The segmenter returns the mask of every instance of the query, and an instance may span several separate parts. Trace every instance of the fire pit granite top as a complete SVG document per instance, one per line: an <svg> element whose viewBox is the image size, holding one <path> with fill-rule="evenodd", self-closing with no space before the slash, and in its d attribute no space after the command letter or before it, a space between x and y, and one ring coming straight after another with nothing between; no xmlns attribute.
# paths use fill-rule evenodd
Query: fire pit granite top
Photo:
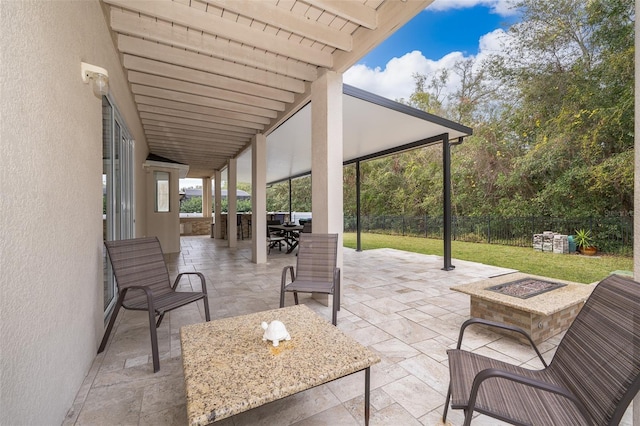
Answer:
<svg viewBox="0 0 640 426"><path fill-rule="evenodd" d="M495 285L487 288L487 290L493 291L502 294L525 299L550 291L566 286L568 284L559 283L533 278L524 278L518 280L502 284Z"/></svg>
<svg viewBox="0 0 640 426"><path fill-rule="evenodd" d="M550 315L573 305L577 302L586 300L593 289L594 285L583 284L554 279L554 283L563 284L561 288L524 299L488 290L489 287L503 285L524 279L549 281L549 278L521 273L512 273L468 284L451 287L451 289L478 298L498 303L528 312L544 315Z"/></svg>

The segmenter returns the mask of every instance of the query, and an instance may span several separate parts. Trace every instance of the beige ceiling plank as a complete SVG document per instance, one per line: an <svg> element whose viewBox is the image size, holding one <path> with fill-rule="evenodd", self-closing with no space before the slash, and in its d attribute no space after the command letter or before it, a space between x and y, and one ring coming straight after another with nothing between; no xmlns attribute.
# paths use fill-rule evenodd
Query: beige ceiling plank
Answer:
<svg viewBox="0 0 640 426"><path fill-rule="evenodd" d="M167 141L164 139L155 139L151 142L155 143L158 149L162 149L166 152L171 151L185 155L191 154L191 156L197 155L197 157L202 157L206 158L208 156L214 155L219 158L231 158L239 151L237 150L233 151L221 149L220 147L214 146L194 146L189 143L186 143L178 141ZM192 159L188 162L190 163L195 160Z"/></svg>
<svg viewBox="0 0 640 426"><path fill-rule="evenodd" d="M153 141L157 143L152 151L160 153L159 155L172 158L172 159L177 160L178 155L181 162L192 162L192 157L194 156L201 157L203 160L202 164L206 164L205 162L207 157L222 158L227 158L225 159L233 158L238 151L234 152L230 152L218 151L214 149L202 148L189 149L181 145L169 146L163 143L163 141ZM162 155L162 153L168 154L170 155Z"/></svg>
<svg viewBox="0 0 640 426"><path fill-rule="evenodd" d="M194 69L166 63L127 54L125 54L123 60L123 66L129 70L136 70L142 72L190 82L231 90L236 92L243 93L287 103L292 102L294 97L292 92L265 86Z"/></svg>
<svg viewBox="0 0 640 426"><path fill-rule="evenodd" d="M165 88L163 89L199 95L231 102L249 105L270 110L281 111L285 109L285 103L279 102L226 90L211 87L193 83L175 80L170 78L162 77L135 71L128 71L128 79L130 83Z"/></svg>
<svg viewBox="0 0 640 426"><path fill-rule="evenodd" d="M195 120L215 123L234 126L241 128L244 128L261 131L264 126L258 126L252 123L245 122L236 120L213 117L209 115L193 113L172 109L164 108L151 105L140 104L137 109L141 112L155 113L163 115L179 117Z"/></svg>
<svg viewBox="0 0 640 426"><path fill-rule="evenodd" d="M206 2L235 12L265 23L279 27L285 30L330 46L346 51L350 51L352 47L352 42L350 34L344 33L328 27L317 22L309 20L301 16L293 14L285 9L274 4L262 1L260 2L253 0L203 0Z"/></svg>
<svg viewBox="0 0 640 426"><path fill-rule="evenodd" d="M165 99L222 109L266 117L273 118L278 114L274 111L250 106L211 98L163 89L155 87L132 84L131 89L132 93Z"/></svg>
<svg viewBox="0 0 640 426"><path fill-rule="evenodd" d="M120 34L118 38L118 48L121 53L126 53L176 65L186 65L199 70L234 78L287 91L299 93L304 90L304 82L293 78L267 71L261 70L195 53Z"/></svg>
<svg viewBox="0 0 640 426"><path fill-rule="evenodd" d="M141 121L145 129L149 127L169 131L180 131L187 132L184 134L189 134L189 132L196 134L200 134L204 136L209 136L216 137L221 136L234 139L232 140L243 140L248 136L245 134L239 134L235 132L217 129L213 129L175 123L162 122L153 120L146 119Z"/></svg>
<svg viewBox="0 0 640 426"><path fill-rule="evenodd" d="M357 1L316 0L306 0L304 1L318 8L328 11L345 19L356 23L364 27L372 30L377 28L378 22L376 10L372 9Z"/></svg>
<svg viewBox="0 0 640 426"><path fill-rule="evenodd" d="M241 149L242 145L231 146L223 143L192 141L179 138L171 138L163 136L153 136L148 139L154 142L160 141L164 143L166 147L174 147L183 146L193 148L213 150L214 149L221 153L228 154L232 154Z"/></svg>
<svg viewBox="0 0 640 426"><path fill-rule="evenodd" d="M225 118L239 121L245 126L260 129L256 124L261 124L265 125L270 123L270 119L268 118L233 112L224 110L168 100L140 95L134 95L135 102L140 105L149 105L153 106L206 115L212 117Z"/></svg>
<svg viewBox="0 0 640 426"><path fill-rule="evenodd" d="M105 0L106 3L145 14L212 34L241 43L319 66L331 68L332 64L332 59L331 55L312 48L289 42L285 39L245 25L240 25L233 21L186 6L173 1L163 0L148 1L142 0Z"/></svg>
<svg viewBox="0 0 640 426"><path fill-rule="evenodd" d="M152 113L140 112L141 119L146 119L158 121L164 123L173 123L187 125L191 125L195 128L202 127L212 129L217 129L221 130L232 131L238 134L254 135L259 132L253 129L246 128L207 121L200 121L171 116Z"/></svg>
<svg viewBox="0 0 640 426"><path fill-rule="evenodd" d="M149 138L165 138L169 140L180 140L197 142L208 143L212 145L228 146L232 148L235 147L239 147L243 146L246 140L241 142L236 141L232 141L224 139L202 138L194 136L190 136L182 133L173 133L161 131L154 131L145 129L145 135Z"/></svg>
<svg viewBox="0 0 640 426"><path fill-rule="evenodd" d="M184 27L172 26L166 23L141 18L134 15L112 10L111 17L111 26L114 31L127 34L170 45L200 52L222 59L258 68L299 79L310 81L317 79L317 70L315 66L265 52L257 51L252 47L234 43L197 31L189 31Z"/></svg>
<svg viewBox="0 0 640 426"><path fill-rule="evenodd" d="M353 35L354 46L352 52L336 51L334 54L334 70L338 72L345 72L359 60L425 8L434 1L432 0L413 0L405 2L395 1L386 1L377 9L379 20L377 30L372 31L362 27L358 28ZM320 0L329 2L331 0Z"/></svg>
<svg viewBox="0 0 640 426"><path fill-rule="evenodd" d="M229 135L212 133L208 133L190 130L174 128L163 126L143 125L145 132L150 132L172 134L179 134L191 137L197 137L206 140L223 140L231 142L242 142L246 141L246 136Z"/></svg>

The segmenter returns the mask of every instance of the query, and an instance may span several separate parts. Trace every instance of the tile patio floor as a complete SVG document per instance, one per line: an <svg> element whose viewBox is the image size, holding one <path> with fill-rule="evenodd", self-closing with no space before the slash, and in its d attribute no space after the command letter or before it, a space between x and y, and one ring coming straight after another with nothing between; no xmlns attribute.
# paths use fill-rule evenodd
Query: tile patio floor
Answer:
<svg viewBox="0 0 640 426"><path fill-rule="evenodd" d="M476 281L514 271L454 259L455 270L447 272L441 270L443 262L441 257L384 249L360 252L344 248L343 303L338 319L338 328L381 355L382 362L372 367L371 398L371 425L439 425L448 383L447 349L455 345L460 324L469 317L469 297L449 290L450 286ZM198 302L168 313L158 331L161 370L154 375L152 366L147 313L122 310L106 350L96 358L63 425L186 425L186 412L179 332L181 326L204 321L203 304ZM284 266L295 264L295 256L272 250L267 264L257 265L250 262L250 241L240 241L237 249L228 249L223 241L200 236L181 238L182 253L168 256L171 277L182 271L200 271L206 276L212 319L278 308L281 270ZM363 373L358 373L215 423L222 426L243 425L363 425ZM467 349L533 368L542 367L532 351L510 339L488 332L471 328L464 337ZM300 300L330 321L330 309L303 295ZM539 346L546 359L550 360L560 339L556 336ZM474 426L498 425L503 423L480 415L474 422ZM462 424L462 412L449 410L448 421L453 425ZM631 425L630 408L622 424ZM292 295L287 295L287 305L293 304ZM184 278L181 285L191 286Z"/></svg>

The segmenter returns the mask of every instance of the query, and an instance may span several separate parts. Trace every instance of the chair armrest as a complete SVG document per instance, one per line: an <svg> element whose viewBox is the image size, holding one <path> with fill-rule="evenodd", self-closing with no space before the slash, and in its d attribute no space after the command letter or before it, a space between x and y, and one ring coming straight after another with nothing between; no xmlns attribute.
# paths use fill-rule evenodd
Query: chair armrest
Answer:
<svg viewBox="0 0 640 426"><path fill-rule="evenodd" d="M545 382L504 370L493 368L489 368L479 372L475 377L472 386L468 402L464 424L465 426L469 425L474 411L478 391L483 381L490 378L500 378L523 384L523 385L539 389L543 391L553 393L559 395L568 399L576 405L578 410L589 424L590 422L584 415L587 411L583 403L571 392L567 389L549 382Z"/></svg>
<svg viewBox="0 0 640 426"><path fill-rule="evenodd" d="M200 279L201 283L202 293L207 294L206 283L206 282L205 278L203 274L199 272L184 272L179 274L178 274L172 286L172 289L175 291L179 282L183 275L197 275Z"/></svg>
<svg viewBox="0 0 640 426"><path fill-rule="evenodd" d="M456 348L460 350L462 342L464 332L467 327L471 325L478 324L502 329L518 333L524 335L528 340L531 346L535 351L545 368L548 366L531 337L526 331L519 327L506 324L498 322L487 320L479 318L471 318L463 323L460 330L457 346Z"/></svg>
<svg viewBox="0 0 640 426"><path fill-rule="evenodd" d="M150 312L155 312L155 310L153 300L153 292L149 286L130 286L122 290L122 292L121 296L123 300L125 295L128 290L140 290L144 292L146 296L147 300L148 307Z"/></svg>

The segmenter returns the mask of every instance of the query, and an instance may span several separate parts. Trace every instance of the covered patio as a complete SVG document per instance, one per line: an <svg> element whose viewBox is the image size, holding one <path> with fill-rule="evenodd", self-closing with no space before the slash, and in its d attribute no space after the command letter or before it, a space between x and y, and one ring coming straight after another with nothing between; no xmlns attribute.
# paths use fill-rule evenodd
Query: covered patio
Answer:
<svg viewBox="0 0 640 426"><path fill-rule="evenodd" d="M375 425L435 425L440 423L448 380L446 349L454 346L460 324L469 317L469 301L467 296L450 290L451 286L514 272L513 270L458 260L454 271L442 271L442 257L385 249L360 252L344 248L344 293L338 324L340 329L380 355L382 362L372 368L371 423ZM105 352L97 357L66 418L64 425L130 424L157 425L185 424L186 408L179 331L181 326L204 321L203 307L199 302L170 312L158 331L162 369L156 374L152 374L146 313L131 311L121 313L114 335ZM249 241L240 241L236 249L229 249L224 242L204 236L181 237L181 253L168 256L171 276L184 271L200 271L206 275L212 318L217 319L277 308L279 301L279 281L282 267L296 262L294 256L273 252L266 264L249 263L251 245ZM316 425L362 425L362 372L221 421L219 425L295 424ZM476 352L535 369L542 368L533 351L511 339L497 334L472 329L466 340ZM308 296L300 300L329 321L331 310ZM550 360L561 337L557 335L539 346L546 360ZM462 415L454 410L449 416L450 424L462 424ZM473 423L480 425L499 424L494 418L479 418ZM631 425L631 408L621 424ZM290 296L287 306L294 303Z"/></svg>

